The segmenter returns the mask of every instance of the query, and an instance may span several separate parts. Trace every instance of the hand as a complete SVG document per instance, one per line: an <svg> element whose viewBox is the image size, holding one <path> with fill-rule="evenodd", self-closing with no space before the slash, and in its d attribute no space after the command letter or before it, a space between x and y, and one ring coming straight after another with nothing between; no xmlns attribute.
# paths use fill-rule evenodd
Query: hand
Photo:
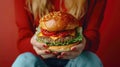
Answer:
<svg viewBox="0 0 120 67"><path fill-rule="evenodd" d="M47 49L48 47L46 44L42 43L36 41L36 35L34 35L31 39L31 43L33 46L33 48L37 54L41 56L41 57L45 59L46 58L54 57L54 55Z"/></svg>
<svg viewBox="0 0 120 67"><path fill-rule="evenodd" d="M57 57L57 58L66 59L73 59L80 55L85 47L86 41L86 40L83 36L83 39L81 43L72 47L71 49L72 50L67 52L63 52L58 56Z"/></svg>

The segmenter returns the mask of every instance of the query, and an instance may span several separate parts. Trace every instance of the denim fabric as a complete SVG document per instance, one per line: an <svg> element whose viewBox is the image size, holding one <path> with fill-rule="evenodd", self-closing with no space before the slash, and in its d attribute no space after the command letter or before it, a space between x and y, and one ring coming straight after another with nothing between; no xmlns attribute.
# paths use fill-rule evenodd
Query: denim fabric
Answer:
<svg viewBox="0 0 120 67"><path fill-rule="evenodd" d="M66 60L54 58L45 59L44 61L41 59L35 56L31 53L27 52L28 53L24 53L18 56L14 63L13 63L12 67L103 67L101 62L99 58L93 53L89 51L86 51L84 52L79 56L74 59Z"/></svg>
<svg viewBox="0 0 120 67"><path fill-rule="evenodd" d="M86 51L84 52L80 55L74 59L71 59L67 64L65 67L103 67L103 65L101 61L100 60L97 55L89 51Z"/></svg>
<svg viewBox="0 0 120 67"><path fill-rule="evenodd" d="M67 64L69 60L62 59L52 58L48 58L50 59L46 59L45 62L48 66L49 67L63 67Z"/></svg>

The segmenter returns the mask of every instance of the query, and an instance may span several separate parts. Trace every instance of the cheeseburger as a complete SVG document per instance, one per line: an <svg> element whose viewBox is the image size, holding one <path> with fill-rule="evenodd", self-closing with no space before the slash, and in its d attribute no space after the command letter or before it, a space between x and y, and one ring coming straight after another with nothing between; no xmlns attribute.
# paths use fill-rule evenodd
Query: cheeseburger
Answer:
<svg viewBox="0 0 120 67"><path fill-rule="evenodd" d="M42 17L39 22L40 23L37 29L36 35L37 37L36 41L37 40L39 42L41 42L46 44L50 47L48 47L49 50L58 52L69 51L72 46L76 45L82 41L82 26L78 20L70 14L63 12L58 11L56 12L52 12Z"/></svg>

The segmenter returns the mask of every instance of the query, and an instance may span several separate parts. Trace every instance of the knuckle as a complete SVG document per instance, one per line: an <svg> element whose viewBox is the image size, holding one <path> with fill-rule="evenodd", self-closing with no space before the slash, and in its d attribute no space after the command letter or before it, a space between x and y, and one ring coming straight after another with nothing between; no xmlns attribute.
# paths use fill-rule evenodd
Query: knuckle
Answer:
<svg viewBox="0 0 120 67"><path fill-rule="evenodd" d="M40 51L39 53L36 49L35 51L37 55L40 55Z"/></svg>
<svg viewBox="0 0 120 67"><path fill-rule="evenodd" d="M34 43L32 38L31 37L30 43L33 44Z"/></svg>

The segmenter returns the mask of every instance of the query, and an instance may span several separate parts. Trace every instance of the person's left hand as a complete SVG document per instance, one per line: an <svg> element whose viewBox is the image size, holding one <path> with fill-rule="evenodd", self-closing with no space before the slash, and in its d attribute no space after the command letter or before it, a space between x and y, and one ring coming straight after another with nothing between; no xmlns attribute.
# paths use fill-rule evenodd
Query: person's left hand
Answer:
<svg viewBox="0 0 120 67"><path fill-rule="evenodd" d="M66 59L73 59L80 55L85 47L86 41L86 40L83 36L83 39L81 43L72 47L71 50L72 51L65 52L61 52L61 54L57 56L57 58Z"/></svg>

